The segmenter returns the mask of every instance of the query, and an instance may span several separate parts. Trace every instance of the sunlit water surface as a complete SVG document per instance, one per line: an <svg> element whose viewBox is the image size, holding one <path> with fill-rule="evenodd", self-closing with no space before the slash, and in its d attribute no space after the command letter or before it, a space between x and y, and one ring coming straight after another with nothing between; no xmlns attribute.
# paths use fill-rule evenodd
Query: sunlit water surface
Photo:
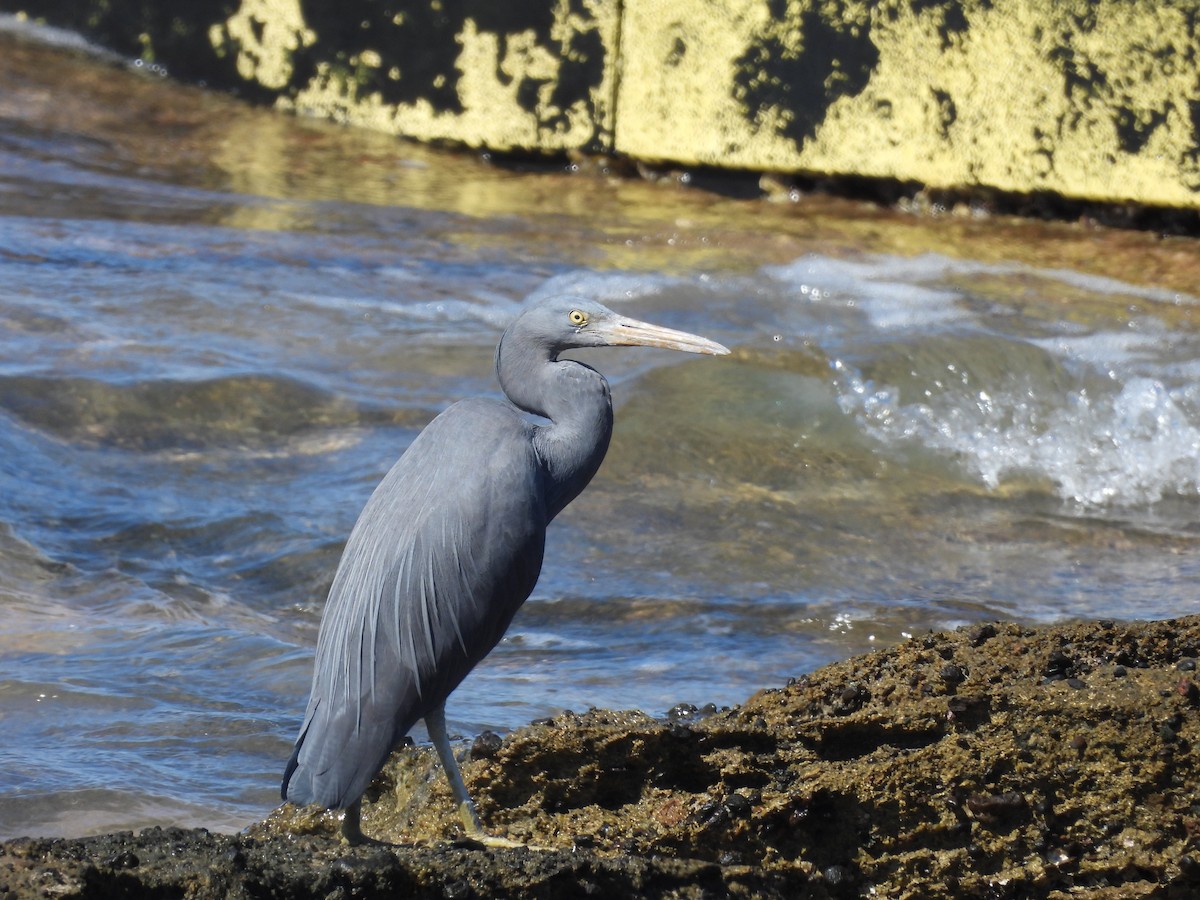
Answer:
<svg viewBox="0 0 1200 900"><path fill-rule="evenodd" d="M638 708L660 715L679 702L730 704L824 663L926 630L997 618L1044 622L1073 617L1166 617L1196 610L1200 347L1195 296L1022 261L887 253L845 238L846 222L804 224L805 206L793 210L657 185L559 173L521 174L367 135L287 119L129 72L126 67L9 42L0 53L0 358L0 835L71 834L168 822L234 829L261 817L277 802L278 780L305 703L321 606L345 536L372 487L427 420L462 395L498 395L491 368L495 339L526 298L561 292L598 297L626 313L710 336L735 350L726 360L620 349L585 356L612 380L618 423L608 462L586 494L554 524L541 583L500 646L450 700L449 717L460 734L509 729L565 708Z"/></svg>

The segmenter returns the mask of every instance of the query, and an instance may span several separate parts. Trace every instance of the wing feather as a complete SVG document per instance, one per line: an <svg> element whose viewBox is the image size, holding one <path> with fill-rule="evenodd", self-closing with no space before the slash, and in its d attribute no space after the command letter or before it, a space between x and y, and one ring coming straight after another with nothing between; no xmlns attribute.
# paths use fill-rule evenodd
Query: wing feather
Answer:
<svg viewBox="0 0 1200 900"><path fill-rule="evenodd" d="M499 639L534 586L541 566L547 516L543 474L530 440L530 427L510 406L477 399L456 404L432 422L393 467L370 498L348 540L326 604L318 644L310 703L284 779L283 796L296 802L342 808L359 797L394 746L420 717L437 707Z"/></svg>

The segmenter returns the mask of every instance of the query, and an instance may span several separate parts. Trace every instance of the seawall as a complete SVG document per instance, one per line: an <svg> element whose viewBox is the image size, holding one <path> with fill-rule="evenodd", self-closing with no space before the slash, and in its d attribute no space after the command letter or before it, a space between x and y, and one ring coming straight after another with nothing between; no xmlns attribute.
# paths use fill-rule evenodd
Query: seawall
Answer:
<svg viewBox="0 0 1200 900"><path fill-rule="evenodd" d="M509 4L461 0L197 0L39 0L0 0L0 10L80 31L102 45L191 81L234 91L281 108L416 139L506 152L600 154L653 163L820 176L886 179L938 189L1060 195L1074 200L1196 209L1200 204L1200 9L1189 0L1136 4L1121 0L885 0L878 2L799 0L538 0Z"/></svg>

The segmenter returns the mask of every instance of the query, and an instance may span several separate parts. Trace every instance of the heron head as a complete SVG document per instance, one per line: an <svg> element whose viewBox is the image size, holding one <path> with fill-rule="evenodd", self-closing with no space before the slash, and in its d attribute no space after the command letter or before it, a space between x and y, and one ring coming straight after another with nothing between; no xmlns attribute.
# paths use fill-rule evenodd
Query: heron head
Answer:
<svg viewBox="0 0 1200 900"><path fill-rule="evenodd" d="M644 346L714 355L729 354L727 347L703 337L626 317L595 301L575 296L560 296L548 299L528 308L511 328L520 328L556 352L579 348L613 346Z"/></svg>

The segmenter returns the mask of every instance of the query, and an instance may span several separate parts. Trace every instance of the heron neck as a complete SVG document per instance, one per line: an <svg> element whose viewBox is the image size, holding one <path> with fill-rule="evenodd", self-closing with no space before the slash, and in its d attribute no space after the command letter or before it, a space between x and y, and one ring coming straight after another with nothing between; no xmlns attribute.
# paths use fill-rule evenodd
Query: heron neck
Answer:
<svg viewBox="0 0 1200 900"><path fill-rule="evenodd" d="M548 353L539 358L520 353L508 359L501 348L497 358L497 371L502 390L517 408L549 420L535 427L533 442L548 477L547 505L548 519L552 519L581 492L596 473L606 453L611 435L613 418L608 384L599 372L579 362L559 359Z"/></svg>

